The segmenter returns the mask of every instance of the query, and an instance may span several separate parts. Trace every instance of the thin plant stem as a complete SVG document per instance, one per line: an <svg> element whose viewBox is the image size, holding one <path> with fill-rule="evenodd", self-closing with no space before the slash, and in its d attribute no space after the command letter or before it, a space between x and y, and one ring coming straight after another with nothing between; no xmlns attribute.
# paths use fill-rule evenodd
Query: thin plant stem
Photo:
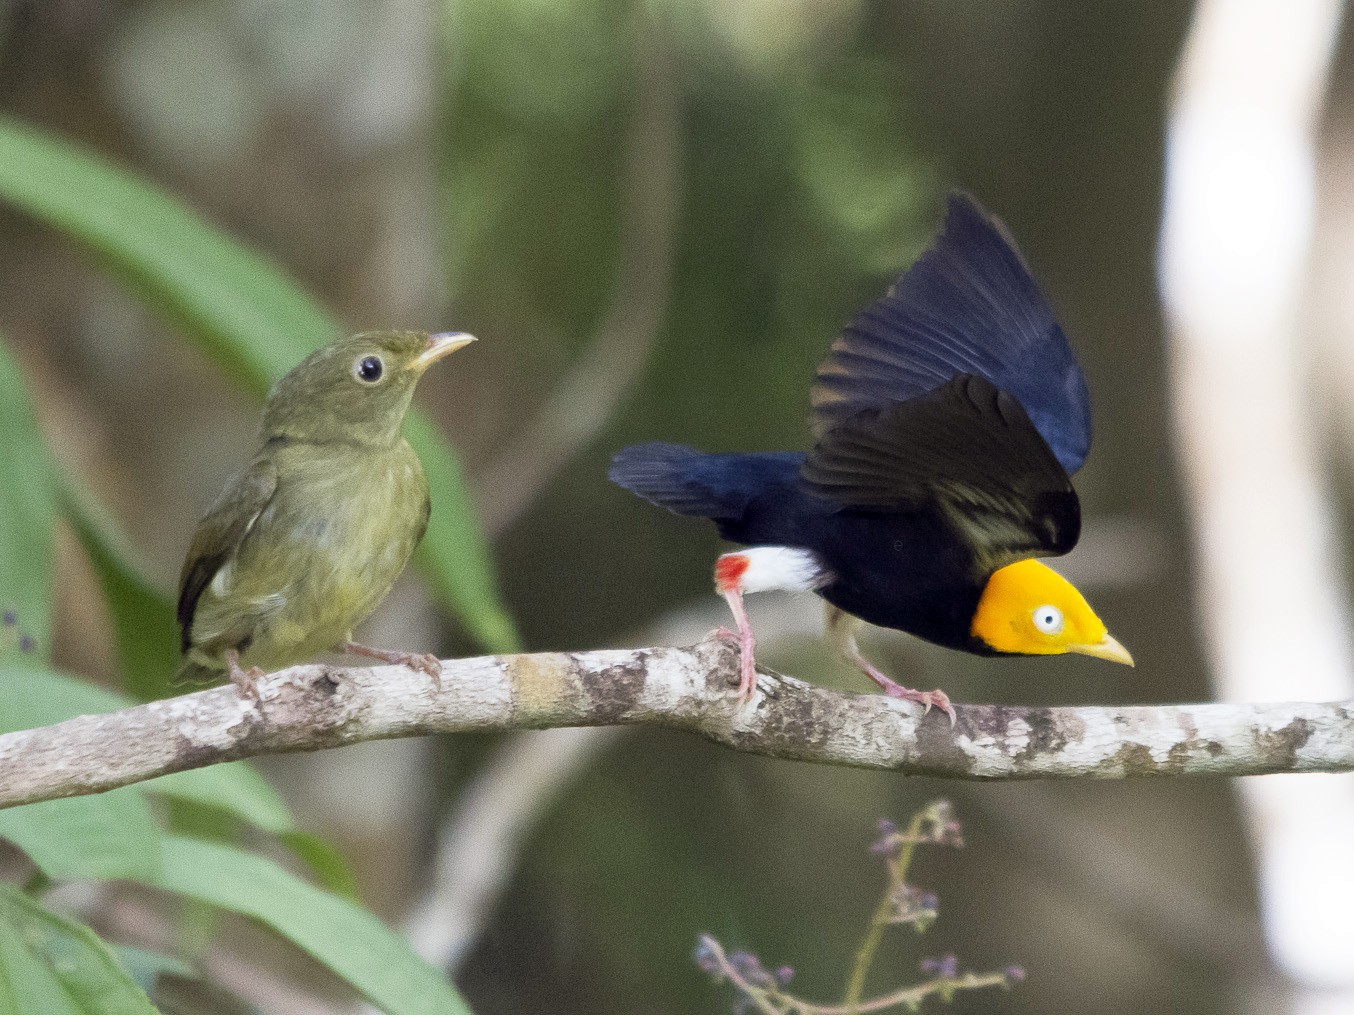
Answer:
<svg viewBox="0 0 1354 1015"><path fill-rule="evenodd" d="M940 979L906 988L866 1001L839 1005L817 1004L768 988L755 985L743 977L714 938L706 938L705 942L721 974L764 1015L870 1015L904 1005L914 1007L929 996L936 995L948 996L959 990L1009 985L1004 974L967 974L951 979Z"/></svg>
<svg viewBox="0 0 1354 1015"><path fill-rule="evenodd" d="M865 982L893 910L892 888L904 883L916 843L927 815L924 811L914 815L906 833L902 836L898 855L889 862L890 883L874 913L856 954L854 965L845 992L842 1009L852 1015L869 1009L861 1008L861 999L864 990Z"/></svg>

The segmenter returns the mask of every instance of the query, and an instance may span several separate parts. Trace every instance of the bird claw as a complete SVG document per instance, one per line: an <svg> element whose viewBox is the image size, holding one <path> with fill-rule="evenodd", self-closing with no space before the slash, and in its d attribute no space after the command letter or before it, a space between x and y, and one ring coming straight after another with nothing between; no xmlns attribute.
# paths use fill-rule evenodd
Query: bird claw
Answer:
<svg viewBox="0 0 1354 1015"><path fill-rule="evenodd" d="M344 643L340 648L344 652L382 660L391 664L405 666L430 678L434 685L435 692L440 692L442 688L441 680L442 670L440 658L431 653L420 653L376 648L349 641Z"/></svg>
<svg viewBox="0 0 1354 1015"><path fill-rule="evenodd" d="M246 670L239 664L239 650L230 647L225 654L227 672L241 699L252 703L255 708L261 710L263 696L256 682L265 675L265 671L255 665Z"/></svg>
<svg viewBox="0 0 1354 1015"><path fill-rule="evenodd" d="M441 660L433 653L410 653L404 660L405 664L417 672L421 672L431 679L436 692L440 692L442 688L441 680L442 672Z"/></svg>
<svg viewBox="0 0 1354 1015"><path fill-rule="evenodd" d="M257 666L251 666L247 671L237 665L230 670L230 678L237 690L242 700L250 701L256 706L261 706L264 699L257 682L266 675L264 670Z"/></svg>
<svg viewBox="0 0 1354 1015"><path fill-rule="evenodd" d="M442 669L440 660L435 654L391 651L388 658L390 662L399 665L404 665L416 672L423 674L431 679L436 692L441 692L441 681Z"/></svg>
<svg viewBox="0 0 1354 1015"><path fill-rule="evenodd" d="M910 689L891 681L882 689L890 697L917 702L924 706L923 717L934 707L946 713L953 729L957 721L957 716L948 696L943 690L922 691Z"/></svg>
<svg viewBox="0 0 1354 1015"><path fill-rule="evenodd" d="M757 674L754 657L749 650L740 654L740 680L737 694L738 706L741 709L750 703L757 690Z"/></svg>
<svg viewBox="0 0 1354 1015"><path fill-rule="evenodd" d="M733 631L726 627L720 626L707 633L705 640L715 640L737 645L741 640L737 632Z"/></svg>

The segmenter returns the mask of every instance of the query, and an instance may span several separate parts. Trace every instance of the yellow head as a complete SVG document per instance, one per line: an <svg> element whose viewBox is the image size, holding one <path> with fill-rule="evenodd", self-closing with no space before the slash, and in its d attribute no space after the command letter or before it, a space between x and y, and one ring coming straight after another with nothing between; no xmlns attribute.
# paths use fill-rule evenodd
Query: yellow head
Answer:
<svg viewBox="0 0 1354 1015"><path fill-rule="evenodd" d="M1036 560L1017 561L994 572L988 581L972 620L971 635L998 652L1033 655L1079 653L1133 666L1132 657L1120 643L1108 634L1107 629L1077 590L1056 572Z"/></svg>

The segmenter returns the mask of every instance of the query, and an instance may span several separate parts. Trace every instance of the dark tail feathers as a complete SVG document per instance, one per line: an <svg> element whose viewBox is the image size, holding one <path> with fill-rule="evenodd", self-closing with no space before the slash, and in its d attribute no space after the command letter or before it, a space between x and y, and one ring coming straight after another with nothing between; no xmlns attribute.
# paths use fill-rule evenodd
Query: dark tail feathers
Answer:
<svg viewBox="0 0 1354 1015"><path fill-rule="evenodd" d="M608 476L612 481L650 502L678 514L732 521L740 519L752 499L772 486L791 481L797 474L803 455L791 453L705 454L684 446L662 443L649 443L625 448L614 456Z"/></svg>

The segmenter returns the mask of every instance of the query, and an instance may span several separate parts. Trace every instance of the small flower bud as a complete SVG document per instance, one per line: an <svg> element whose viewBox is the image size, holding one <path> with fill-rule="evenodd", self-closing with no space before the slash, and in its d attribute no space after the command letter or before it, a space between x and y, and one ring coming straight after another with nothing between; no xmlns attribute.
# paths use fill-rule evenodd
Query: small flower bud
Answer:
<svg viewBox="0 0 1354 1015"><path fill-rule="evenodd" d="M901 846L897 825L891 820L885 818L879 820L877 827L878 837L869 847L870 852L874 855L892 858L896 856Z"/></svg>
<svg viewBox="0 0 1354 1015"><path fill-rule="evenodd" d="M708 935L703 934L698 937L698 942L693 953L693 960L697 967L706 973L717 976L723 976L719 964L714 939Z"/></svg>
<svg viewBox="0 0 1354 1015"><path fill-rule="evenodd" d="M952 952L941 957L924 958L920 963L920 968L923 973L934 975L939 978L948 980L958 978L958 959Z"/></svg>

